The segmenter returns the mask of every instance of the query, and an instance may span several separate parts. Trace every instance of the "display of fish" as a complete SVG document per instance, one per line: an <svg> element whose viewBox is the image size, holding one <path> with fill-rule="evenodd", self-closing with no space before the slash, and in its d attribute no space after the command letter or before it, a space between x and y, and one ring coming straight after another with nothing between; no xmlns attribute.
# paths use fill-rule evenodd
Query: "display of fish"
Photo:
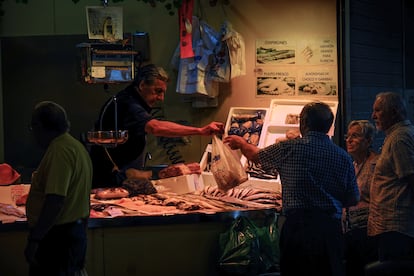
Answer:
<svg viewBox="0 0 414 276"><path fill-rule="evenodd" d="M25 212L12 205L8 204L6 204L0 203L0 213L2 213L9 216L13 216L17 217L22 218L26 217Z"/></svg>
<svg viewBox="0 0 414 276"><path fill-rule="evenodd" d="M276 210L280 211L282 206L282 197L280 192L276 192L268 190L258 189L250 187L235 187L231 189L224 193L219 190L217 186L207 186L201 193L205 196L209 198L214 198L230 203L251 208L276 208Z"/></svg>
<svg viewBox="0 0 414 276"><path fill-rule="evenodd" d="M104 217L105 214L108 217L119 216L119 212L123 212L125 216L136 215L164 215L192 213L213 213L225 211L230 211L252 209L274 209L279 212L281 208L281 193L277 192L250 187L235 187L225 192L221 191L217 186L206 186L203 190L185 194L178 194L170 192L160 192L153 194L141 194L134 196L117 199L102 199L91 196L91 208L93 211L92 217Z"/></svg>

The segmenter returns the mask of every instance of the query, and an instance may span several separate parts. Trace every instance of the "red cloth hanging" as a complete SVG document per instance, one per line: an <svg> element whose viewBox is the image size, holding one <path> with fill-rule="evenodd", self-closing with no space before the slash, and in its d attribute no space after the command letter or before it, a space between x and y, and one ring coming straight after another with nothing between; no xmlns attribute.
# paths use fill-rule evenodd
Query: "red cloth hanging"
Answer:
<svg viewBox="0 0 414 276"><path fill-rule="evenodd" d="M192 16L194 4L194 0L184 0L179 10L179 19L180 41L180 58L187 58L194 57L194 52L192 46Z"/></svg>

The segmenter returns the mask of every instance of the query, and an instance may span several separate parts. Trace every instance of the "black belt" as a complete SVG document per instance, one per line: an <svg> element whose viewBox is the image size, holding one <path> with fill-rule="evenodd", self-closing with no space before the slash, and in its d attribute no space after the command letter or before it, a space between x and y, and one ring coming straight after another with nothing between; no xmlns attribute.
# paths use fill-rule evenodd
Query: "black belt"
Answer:
<svg viewBox="0 0 414 276"><path fill-rule="evenodd" d="M88 218L79 218L81 219L77 219L76 221L60 224L56 225L57 226L70 226L80 224L86 224L88 220Z"/></svg>
<svg viewBox="0 0 414 276"><path fill-rule="evenodd" d="M88 218L87 220L87 218L82 218L75 221L76 224L80 224L87 223Z"/></svg>

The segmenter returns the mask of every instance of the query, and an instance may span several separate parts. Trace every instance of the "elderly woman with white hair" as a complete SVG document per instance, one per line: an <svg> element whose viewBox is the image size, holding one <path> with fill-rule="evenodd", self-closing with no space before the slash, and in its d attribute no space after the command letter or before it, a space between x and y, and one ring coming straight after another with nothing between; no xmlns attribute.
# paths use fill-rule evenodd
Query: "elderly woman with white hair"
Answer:
<svg viewBox="0 0 414 276"><path fill-rule="evenodd" d="M377 259L377 253L374 239L367 236L367 226L369 210L370 194L370 184L372 180L374 170L378 157L378 153L373 150L372 145L375 134L375 128L373 124L367 120L354 120L349 123L345 138L347 151L353 159L358 186L360 193L360 200L357 205L345 209L343 218L345 237L345 245L346 275L364 275L364 269L365 265Z"/></svg>

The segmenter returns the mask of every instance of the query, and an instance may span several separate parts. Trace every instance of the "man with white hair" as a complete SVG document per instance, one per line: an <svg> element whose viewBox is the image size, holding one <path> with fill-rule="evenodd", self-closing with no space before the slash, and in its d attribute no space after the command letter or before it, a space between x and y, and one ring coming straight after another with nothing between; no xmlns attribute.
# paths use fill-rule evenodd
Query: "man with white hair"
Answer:
<svg viewBox="0 0 414 276"><path fill-rule="evenodd" d="M376 128L386 134L381 153L376 165L370 191L370 208L368 222L368 235L378 237L379 261L398 260L414 260L414 128L407 116L406 103L400 94L393 92L382 92L377 95L373 107L372 118L375 122Z"/></svg>

